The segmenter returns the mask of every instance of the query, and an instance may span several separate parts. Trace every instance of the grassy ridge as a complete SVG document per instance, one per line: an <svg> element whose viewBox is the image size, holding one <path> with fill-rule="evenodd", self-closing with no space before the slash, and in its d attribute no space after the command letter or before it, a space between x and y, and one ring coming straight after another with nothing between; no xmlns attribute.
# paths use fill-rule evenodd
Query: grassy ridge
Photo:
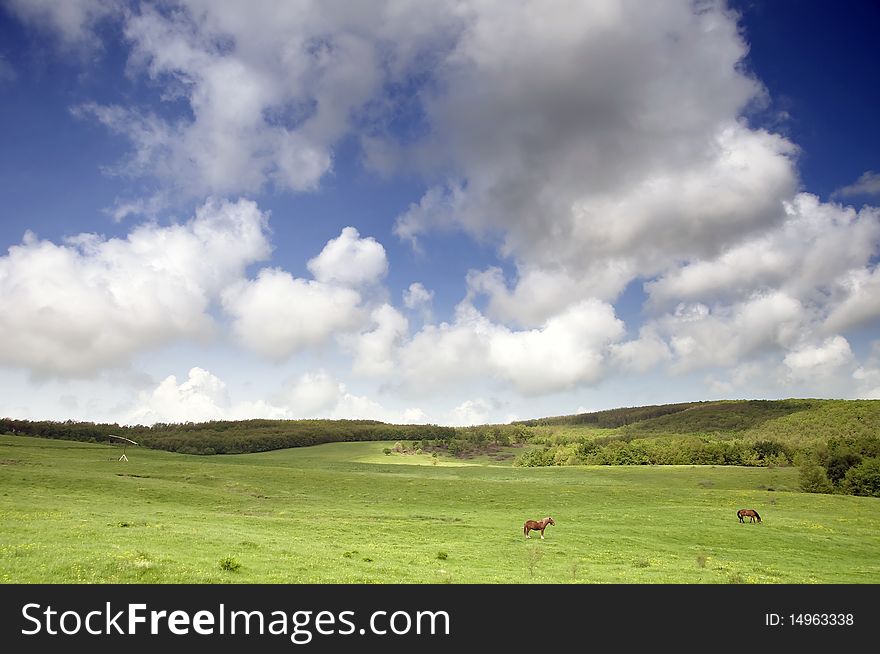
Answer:
<svg viewBox="0 0 880 654"><path fill-rule="evenodd" d="M129 450L130 463L119 463L106 445L0 435L0 582L323 583L518 583L527 579L551 583L880 583L880 499L798 493L795 469L723 467L602 467L516 468L477 458L470 461L424 455L384 455L382 442L345 443L222 457L198 457L137 448ZM544 541L522 538L522 521L549 514L557 520ZM734 511L753 506L763 515L764 525L739 525ZM220 568L222 559L241 565L236 572Z"/></svg>
<svg viewBox="0 0 880 654"><path fill-rule="evenodd" d="M543 450L531 450L518 457L519 465L538 466L574 464L660 464L706 464L759 466L800 464L810 461L833 470L836 460L849 455L848 466L880 454L880 401L804 400L776 401L725 401L616 410L615 417L622 426L601 428L586 418L600 414L545 419L532 427L531 442L544 446ZM860 484L859 494L880 494L880 480ZM864 481L874 477L872 468L861 472ZM644 409L654 414L646 416Z"/></svg>
<svg viewBox="0 0 880 654"><path fill-rule="evenodd" d="M632 408L536 420L525 423L540 428L538 433L549 434L564 433L600 437L612 435L626 436L628 440L660 436L702 434L725 438L743 437L758 440L766 439L795 444L801 444L822 441L835 437L850 437L873 436L880 432L880 400L837 400L792 399L788 400L734 400Z"/></svg>

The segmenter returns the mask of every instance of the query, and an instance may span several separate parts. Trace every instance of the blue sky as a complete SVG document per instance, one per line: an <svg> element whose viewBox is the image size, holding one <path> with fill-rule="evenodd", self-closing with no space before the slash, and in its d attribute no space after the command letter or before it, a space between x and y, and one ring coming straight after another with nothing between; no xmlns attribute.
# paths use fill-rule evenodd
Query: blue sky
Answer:
<svg viewBox="0 0 880 654"><path fill-rule="evenodd" d="M880 17L876 3L732 2L459 3L382 2L149 2L4 0L0 5L0 351L0 414L39 419L80 419L139 423L255 417L364 417L400 422L473 424L623 406L720 398L880 397L880 209L880 130L876 125L878 48L871 36Z"/></svg>

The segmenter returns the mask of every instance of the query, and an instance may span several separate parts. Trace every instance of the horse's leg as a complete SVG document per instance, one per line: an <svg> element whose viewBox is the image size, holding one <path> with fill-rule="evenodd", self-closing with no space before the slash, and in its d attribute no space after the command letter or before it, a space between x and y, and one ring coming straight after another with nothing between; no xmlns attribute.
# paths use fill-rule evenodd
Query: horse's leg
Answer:
<svg viewBox="0 0 880 654"><path fill-rule="evenodd" d="M544 529L541 529L541 539L544 539Z"/></svg>

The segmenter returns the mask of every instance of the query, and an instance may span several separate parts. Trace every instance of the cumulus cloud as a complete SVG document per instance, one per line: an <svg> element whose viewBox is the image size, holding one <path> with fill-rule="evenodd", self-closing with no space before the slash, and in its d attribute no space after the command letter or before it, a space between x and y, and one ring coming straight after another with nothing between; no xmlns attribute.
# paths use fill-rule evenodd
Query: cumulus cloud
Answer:
<svg viewBox="0 0 880 654"><path fill-rule="evenodd" d="M609 348L612 364L617 371L641 373L648 371L662 362L671 359L672 355L668 344L652 326L641 327L638 338L629 341L611 344Z"/></svg>
<svg viewBox="0 0 880 654"><path fill-rule="evenodd" d="M129 424L152 424L156 422L200 422L214 420L237 420L257 418L284 419L328 418L333 419L370 419L401 424L427 423L428 419L425 413L417 407L390 409L366 396L349 392L345 385L323 370L308 372L291 381L269 400L233 400L224 381L205 369L194 367L189 372L186 380L179 382L175 375L169 375L153 389L141 393L136 403L123 418L123 422Z"/></svg>
<svg viewBox="0 0 880 654"><path fill-rule="evenodd" d="M843 187L835 191L833 195L836 197L853 197L874 195L875 196L880 196L880 174L873 171L866 171L852 184Z"/></svg>
<svg viewBox="0 0 880 654"><path fill-rule="evenodd" d="M36 375L89 376L104 368L125 365L135 353L183 339L204 338L212 333L214 323L209 313L211 303L227 285L241 279L247 265L268 257L270 248L266 236L266 218L252 201L233 202L210 200L198 209L193 220L166 227L146 223L137 227L125 238L106 239L96 234L79 234L58 245L29 233L0 260L0 305L13 308L0 314L0 363L27 368Z"/></svg>
<svg viewBox="0 0 880 654"><path fill-rule="evenodd" d="M398 218L397 235L411 241L435 228L457 228L479 236L500 234L503 254L512 257L518 270L518 285L510 291L493 275L476 280L475 290L489 294L492 315L528 326L539 324L571 302L587 297L611 300L635 277L650 276L679 260L716 254L729 244L779 223L784 215L781 203L796 189L795 147L782 137L746 125L738 118L747 104L763 99L763 89L739 65L747 50L733 16L715 3L703 3L697 12L691 2L644 5L633 3L584 3L569 5L487 3L466 13L469 29L462 33L438 73L442 83L425 95L425 110L432 128L431 137L416 146L414 155L428 170L433 163L448 176ZM561 280L568 293L554 292L549 280ZM537 289L552 289L546 299ZM541 29L533 28L539 13Z"/></svg>
<svg viewBox="0 0 880 654"><path fill-rule="evenodd" d="M827 377L837 372L841 368L854 363L854 357L848 342L844 337L837 335L828 338L818 344L810 344L801 346L787 354L784 358L783 362L795 379L808 380Z"/></svg>
<svg viewBox="0 0 880 654"><path fill-rule="evenodd" d="M451 412L449 423L453 426L468 426L484 424L488 422L489 417L492 407L488 401L479 398L472 400L467 400L454 408Z"/></svg>
<svg viewBox="0 0 880 654"><path fill-rule="evenodd" d="M698 258L673 267L645 285L649 308L660 314L647 322L647 326L669 341L678 371L708 366L735 366L762 352L777 352L783 361L786 379L805 381L809 376L797 374L812 355L843 353L841 331L868 324L880 315L880 279L875 260L880 242L880 210L866 206L860 210L820 201L813 195L801 193L784 203L785 218L782 224L732 245L713 258Z"/></svg>
<svg viewBox="0 0 880 654"><path fill-rule="evenodd" d="M623 322L617 319L611 306L594 300L586 300L547 320L541 327L528 330L513 330L491 321L466 302L459 305L454 323L426 326L400 349L401 371L410 385L429 388L465 379L489 375L525 394L540 394L558 391L596 382L601 378L609 344L620 339L624 332Z"/></svg>
<svg viewBox="0 0 880 654"><path fill-rule="evenodd" d="M372 329L359 335L355 341L355 355L351 370L356 374L370 376L388 376L395 370L396 362L396 351L402 341L408 334L408 321L403 315L389 304L383 304L372 311L371 316Z"/></svg>
<svg viewBox="0 0 880 654"><path fill-rule="evenodd" d="M433 290L428 290L421 282L413 282L407 289L403 291L403 299L405 307L419 316L423 324L429 324L434 321L433 304L433 299L435 294Z"/></svg>
<svg viewBox="0 0 880 654"><path fill-rule="evenodd" d="M294 418L368 419L401 424L417 424L429 422L427 416L419 407L411 407L400 409L390 409L364 395L358 395L349 391L345 385L334 378L324 370L306 373L290 383L283 393L278 396L278 403Z"/></svg>
<svg viewBox="0 0 880 654"><path fill-rule="evenodd" d="M131 141L133 153L121 168L159 180L175 196L197 197L206 194L255 193L271 184L276 190L310 191L317 188L322 178L333 170L334 149L345 136L360 132L365 140L395 115L382 93L427 67L463 22L453 6L426 7L421 3L383 1L359 8L340 2L257 3L247 7L202 0L184 0L162 4L138 3L121 10L118 2L19 2L13 6L23 19L55 30L65 42L100 41L93 28L101 18L115 18L129 46L128 73L162 90L162 101L187 103L189 111L173 119L163 110L92 105L84 111Z"/></svg>
<svg viewBox="0 0 880 654"><path fill-rule="evenodd" d="M12 9L25 20L55 29L67 43L88 43L101 19L116 19L129 47L128 74L161 90L163 104L128 106L85 102L73 110L130 141L130 154L106 172L158 181L159 196L118 203L114 216L156 212L170 197L272 190L311 191L331 172L339 142L361 143L364 163L383 174L419 174L427 190L395 219L395 234L418 248L437 230L458 230L497 247L508 275L489 261L467 275L465 297L451 320L433 325L431 294L421 283L409 286L402 303L426 324L410 337L408 319L393 306L370 299L389 270L385 247L348 226L308 263L309 281L273 267L243 280L242 267L266 254L239 255L232 271L208 276L199 266L221 265L181 246L189 266L180 285L155 294L102 292L101 273L82 274L87 262L104 261L101 239L83 235L60 247L29 239L0 261L0 298L14 300L17 287L51 296L53 279L89 280L72 298L102 318L80 330L70 307L56 315L26 299L20 326L16 316L0 318L0 336L16 331L0 348L0 361L45 370L86 371L123 360L141 347L209 332L208 303L220 297L239 343L275 361L341 337L357 374L388 378L397 373L409 387L430 389L485 377L525 395L556 393L598 382L611 372L640 373L668 364L674 372L727 367L726 383L748 383L751 362L766 357L791 380L809 378L811 370L846 370L846 332L880 318L880 212L873 207L854 210L798 192L795 144L742 118L748 108L769 98L744 64L748 48L735 16L722 2L490 2L481 3L382 1L360 7L334 2L237 4L201 0L135 5L114 13L109 2L14 3ZM628 337L612 306L634 280L643 281L648 300L636 338ZM834 196L844 198L876 193L877 173L869 171ZM32 254L43 272L17 279ZM378 412L367 400L351 394L347 406ZM42 325L24 336L19 328L34 324L38 313ZM147 306L133 312L130 296ZM125 280L138 278L123 266Z"/></svg>
<svg viewBox="0 0 880 654"><path fill-rule="evenodd" d="M805 309L797 300L779 292L758 294L744 301L731 305L720 304L712 308L704 304L680 304L675 311L654 323L661 334L667 335L674 358L673 369L682 372L708 366L733 366L742 360L764 352L794 347L799 341L807 318Z"/></svg>
<svg viewBox="0 0 880 654"><path fill-rule="evenodd" d="M825 331L841 331L845 329L866 325L880 316L880 267L875 266L851 270L835 279L833 288L836 301L829 303L829 312L823 327Z"/></svg>
<svg viewBox="0 0 880 654"><path fill-rule="evenodd" d="M860 292L871 294L870 283L865 279L857 280L852 277L854 272L863 275L877 251L880 240L880 211L868 206L857 212L852 208L821 202L813 195L801 193L785 204L785 220L778 227L731 246L714 258L696 259L661 276L644 286L653 307L660 307L675 302L713 299L721 301L741 300L756 292L777 289L802 300L834 305ZM830 287L838 287L830 297L821 297L823 288L826 295Z"/></svg>
<svg viewBox="0 0 880 654"><path fill-rule="evenodd" d="M225 310L233 319L233 333L244 346L269 359L282 360L303 349L322 345L337 333L355 330L363 320L360 294L355 290L318 281L295 278L288 272L275 268L267 268L260 271L256 279L239 281L222 292L222 303Z"/></svg>
<svg viewBox="0 0 880 654"><path fill-rule="evenodd" d="M371 310L361 291L375 288L387 272L388 265L384 247L373 238L361 238L357 230L347 226L337 238L331 239L317 256L308 261L307 266L314 276L312 280L296 278L288 272L277 268L265 268L252 280L242 280L226 288L222 294L222 306L233 319L232 330L239 342L249 349L271 360L282 361L298 352L326 344L336 337L351 344L351 336L372 322L374 327L357 337L355 367L358 373L371 374L389 370L392 346L407 329L407 320L389 305L383 304Z"/></svg>
<svg viewBox="0 0 880 654"><path fill-rule="evenodd" d="M486 314L498 322L536 328L580 298L592 298L609 302L619 294L633 275L633 265L623 260L617 259L596 262L588 265L582 274L574 275L565 269L526 265L519 266L516 282L511 289L500 268L494 266L481 271L469 271L466 280L469 297L485 296L488 300Z"/></svg>
<svg viewBox="0 0 880 654"><path fill-rule="evenodd" d="M361 239L358 230L353 227L344 227L339 237L329 240L319 255L308 262L307 267L319 282L341 284L355 287L377 282L387 274L388 264L384 247L371 237Z"/></svg>
<svg viewBox="0 0 880 654"><path fill-rule="evenodd" d="M153 424L157 422L202 422L214 420L228 420L262 418L279 419L288 417L285 410L273 406L263 401L232 403L225 383L220 379L208 371L195 366L189 372L186 380L179 383L175 375L170 375L150 392L142 393L136 405L129 413L124 422L131 424Z"/></svg>
<svg viewBox="0 0 880 654"><path fill-rule="evenodd" d="M855 396L864 399L880 399L880 341L875 341L872 345L871 353L863 365L859 366L853 373L853 379L857 381L858 388Z"/></svg>
<svg viewBox="0 0 880 654"><path fill-rule="evenodd" d="M606 356L605 347L611 342L618 340L624 333L624 323L617 319L612 306L593 300L586 300L549 319L540 329L513 331L500 327L496 328L489 341L488 362L494 371L523 393L536 394L572 388L580 384L594 383L601 377Z"/></svg>
<svg viewBox="0 0 880 654"><path fill-rule="evenodd" d="M403 293L403 304L408 309L426 309L430 311L431 303L434 298L434 291L430 291L420 282L413 282Z"/></svg>
<svg viewBox="0 0 880 654"><path fill-rule="evenodd" d="M284 392L278 396L278 400L282 405L286 406L292 415L304 418L324 416L337 406L344 393L344 387L323 369L318 371L305 373L288 385Z"/></svg>

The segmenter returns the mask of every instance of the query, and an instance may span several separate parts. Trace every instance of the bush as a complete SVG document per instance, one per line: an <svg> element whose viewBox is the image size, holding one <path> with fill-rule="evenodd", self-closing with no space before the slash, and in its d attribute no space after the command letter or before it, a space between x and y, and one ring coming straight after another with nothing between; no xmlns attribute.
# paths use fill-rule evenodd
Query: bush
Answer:
<svg viewBox="0 0 880 654"><path fill-rule="evenodd" d="M865 496L880 497L880 458L866 458L859 464L848 469L841 485L842 489L849 494Z"/></svg>
<svg viewBox="0 0 880 654"><path fill-rule="evenodd" d="M807 463L801 466L799 476L799 481L800 487L803 492L814 493L832 493L833 487L828 478L824 468L814 463Z"/></svg>
<svg viewBox="0 0 880 654"><path fill-rule="evenodd" d="M219 561L219 565L220 569L225 571L234 572L238 571L241 567L241 563L233 557L225 557Z"/></svg>
<svg viewBox="0 0 880 654"><path fill-rule="evenodd" d="M841 482L850 468L859 464L862 459L860 455L849 452L838 454L830 457L826 465L827 475L830 480L835 484Z"/></svg>

